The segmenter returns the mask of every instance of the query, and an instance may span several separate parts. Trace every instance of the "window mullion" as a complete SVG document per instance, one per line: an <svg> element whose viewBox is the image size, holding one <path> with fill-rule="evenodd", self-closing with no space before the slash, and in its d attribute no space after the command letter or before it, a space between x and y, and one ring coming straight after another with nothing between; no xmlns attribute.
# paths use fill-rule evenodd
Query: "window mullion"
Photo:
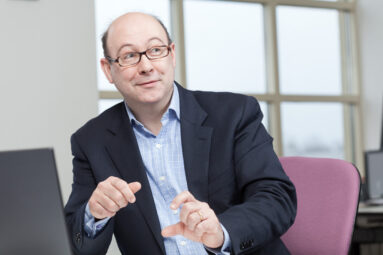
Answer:
<svg viewBox="0 0 383 255"><path fill-rule="evenodd" d="M170 0L171 17L172 35L174 41L176 46L176 64L177 62L175 73L175 78L182 86L187 87L186 69L185 46L184 22L183 4L183 0Z"/></svg>
<svg viewBox="0 0 383 255"><path fill-rule="evenodd" d="M283 155L282 137L281 124L281 113L279 96L279 81L278 58L277 39L276 16L276 5L273 0L270 3L264 4L264 21L266 56L266 66L267 88L267 92L275 97L268 101L269 111L269 129L271 134L274 138L274 146L276 151L279 156Z"/></svg>
<svg viewBox="0 0 383 255"><path fill-rule="evenodd" d="M361 84L359 53L359 43L358 38L360 38L358 35L357 17L354 9L354 11L350 13L349 32L350 34L349 39L351 42L351 47L350 51L352 55L351 58L353 71L351 76L352 78L352 91L358 98L358 103L353 109L353 117L352 122L354 129L353 135L355 136L354 140L355 156L355 163L359 170L362 176L365 176L365 169L364 156L363 152L364 150L363 127L362 107L361 98L362 91ZM356 0L353 3L356 4Z"/></svg>
<svg viewBox="0 0 383 255"><path fill-rule="evenodd" d="M339 31L339 36L341 59L341 77L342 91L342 95L349 95L350 90L349 89L348 68L347 53L348 55L347 48L347 40L346 36L345 15L343 11L338 11ZM344 155L346 160L351 161L354 157L352 147L352 135L351 110L349 104L343 103L343 127L344 151Z"/></svg>

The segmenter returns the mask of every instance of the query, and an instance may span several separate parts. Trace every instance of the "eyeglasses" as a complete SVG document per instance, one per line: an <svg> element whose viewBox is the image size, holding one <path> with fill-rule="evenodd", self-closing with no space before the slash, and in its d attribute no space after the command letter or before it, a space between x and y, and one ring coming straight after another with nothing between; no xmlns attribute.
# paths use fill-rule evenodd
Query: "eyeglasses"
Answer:
<svg viewBox="0 0 383 255"><path fill-rule="evenodd" d="M150 48L145 51L141 52L128 52L114 59L108 56L105 58L111 63L117 63L122 67L130 67L138 64L141 60L142 55L144 55L150 60L154 60L163 58L169 55L170 50L171 50L170 46L163 45L161 46L157 46Z"/></svg>

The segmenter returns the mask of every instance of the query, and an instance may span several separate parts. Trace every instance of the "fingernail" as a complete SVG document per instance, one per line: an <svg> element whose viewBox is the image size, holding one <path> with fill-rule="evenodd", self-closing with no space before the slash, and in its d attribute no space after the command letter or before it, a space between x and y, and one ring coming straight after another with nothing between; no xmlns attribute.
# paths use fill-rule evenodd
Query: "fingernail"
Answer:
<svg viewBox="0 0 383 255"><path fill-rule="evenodd" d="M173 210L176 209L176 205L172 203L170 206L172 210L173 208Z"/></svg>
<svg viewBox="0 0 383 255"><path fill-rule="evenodd" d="M130 203L134 203L135 202L135 198L134 197L130 199Z"/></svg>

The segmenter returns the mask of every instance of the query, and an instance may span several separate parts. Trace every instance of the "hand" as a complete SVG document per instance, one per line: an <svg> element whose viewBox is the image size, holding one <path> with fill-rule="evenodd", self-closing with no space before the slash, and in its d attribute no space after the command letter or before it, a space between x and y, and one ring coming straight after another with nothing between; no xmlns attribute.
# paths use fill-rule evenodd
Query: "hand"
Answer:
<svg viewBox="0 0 383 255"><path fill-rule="evenodd" d="M214 212L207 203L201 202L195 199L193 195L188 191L184 191L177 195L170 206L172 210L178 209L182 203L183 205L180 214L180 221L176 224L168 226L162 230L162 235L165 237L169 237L177 235L182 235L190 240L202 243L209 248L218 248L222 246L224 242L224 234L220 223Z"/></svg>
<svg viewBox="0 0 383 255"><path fill-rule="evenodd" d="M89 200L89 209L91 214L97 219L103 219L107 217L113 217L121 208L125 207L130 203L134 203L136 199L134 194L141 189L141 184L137 182L128 183L121 179L116 177L111 176L104 181L99 183L93 193Z"/></svg>

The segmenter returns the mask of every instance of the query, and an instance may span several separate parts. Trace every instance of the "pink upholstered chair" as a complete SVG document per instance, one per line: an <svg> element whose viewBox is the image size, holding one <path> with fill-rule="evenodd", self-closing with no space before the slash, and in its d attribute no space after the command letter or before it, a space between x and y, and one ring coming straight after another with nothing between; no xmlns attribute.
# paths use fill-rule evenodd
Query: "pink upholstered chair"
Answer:
<svg viewBox="0 0 383 255"><path fill-rule="evenodd" d="M347 255L350 245L358 206L360 187L360 176L358 170L351 164L343 160L319 158L291 157L282 157L280 160L287 174L295 185L297 193L298 206L296 220L290 229L282 236L282 240L293 255Z"/></svg>

